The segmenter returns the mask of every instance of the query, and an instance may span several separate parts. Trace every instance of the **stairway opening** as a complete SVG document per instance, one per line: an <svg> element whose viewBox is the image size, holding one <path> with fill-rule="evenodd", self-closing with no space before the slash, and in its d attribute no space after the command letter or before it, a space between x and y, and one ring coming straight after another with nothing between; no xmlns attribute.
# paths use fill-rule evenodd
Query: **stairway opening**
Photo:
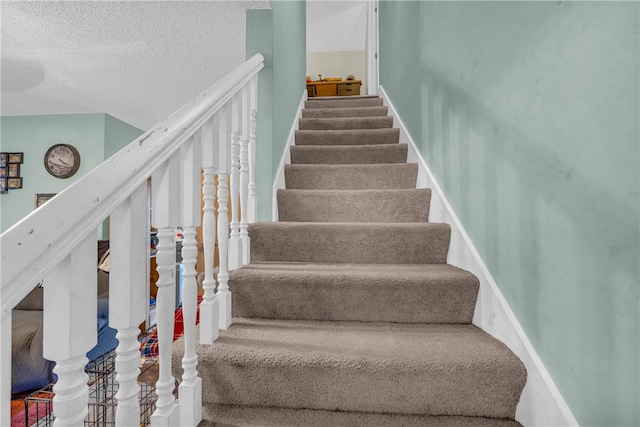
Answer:
<svg viewBox="0 0 640 427"><path fill-rule="evenodd" d="M314 81L327 78L340 78L344 79L349 75L353 75L356 80L362 81L361 94L368 94L377 93L377 15L376 8L377 0L361 0L345 2L327 1L322 0L307 3L307 51L306 62L307 76Z"/></svg>

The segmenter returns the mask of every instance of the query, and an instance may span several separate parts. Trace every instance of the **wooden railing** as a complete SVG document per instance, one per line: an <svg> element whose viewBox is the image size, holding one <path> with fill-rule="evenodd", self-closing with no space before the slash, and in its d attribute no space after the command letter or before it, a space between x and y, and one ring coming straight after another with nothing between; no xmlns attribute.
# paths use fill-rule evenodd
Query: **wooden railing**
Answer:
<svg viewBox="0 0 640 427"><path fill-rule="evenodd" d="M138 340L139 326L145 319L149 300L146 288L149 242L148 214L149 200L147 181L151 177L152 224L158 229L157 262L157 315L159 379L156 385L156 409L151 419L151 425L194 426L201 420L201 381L196 370L195 325L197 304L196 263L196 228L202 224L205 266L204 293L200 309L200 343L212 344L220 331L231 325L231 296L228 286L228 270L249 263L248 223L256 220L257 204L254 179L257 76L265 60L259 53L186 105L84 176L0 236L1 257L0 402L0 425L9 425L11 374L11 310L40 282L44 288L44 357L56 363L53 407L56 426L81 426L87 412L88 394L86 354L96 343L97 295L96 242L97 228L105 219L110 218L110 326L117 329L116 379L118 383L116 425L139 425L138 383L140 354ZM184 268L182 294L186 352L182 361L183 372L177 402L173 394L175 381L171 371L171 352L175 303L175 228L183 227L182 261ZM213 275L215 237L219 247L218 288ZM217 195L219 210L216 227L213 202ZM231 231L229 225L227 203L231 199ZM215 175L219 178L217 192L214 182Z"/></svg>

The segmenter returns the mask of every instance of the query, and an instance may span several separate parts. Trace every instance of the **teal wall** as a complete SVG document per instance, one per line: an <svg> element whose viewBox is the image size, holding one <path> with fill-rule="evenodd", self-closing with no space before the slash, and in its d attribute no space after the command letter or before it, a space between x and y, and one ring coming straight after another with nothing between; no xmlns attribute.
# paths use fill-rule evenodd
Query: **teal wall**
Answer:
<svg viewBox="0 0 640 427"><path fill-rule="evenodd" d="M296 118L296 113L306 87L305 81L306 71L306 1L285 1L277 0L272 2L272 10L247 10L247 59L258 53L265 55L265 69L261 70L257 122L257 148L256 181L259 204L259 220L266 221L271 220L272 204L272 185L288 140L289 133Z"/></svg>
<svg viewBox="0 0 640 427"><path fill-rule="evenodd" d="M16 152L24 152L24 160L20 172L23 179L23 188L18 190L10 190L8 194L0 194L0 230L5 231L33 210L35 193L58 193L105 160L105 153L118 150L141 134L142 132L106 114L77 114L73 115L10 116L0 117L0 147L2 151ZM67 179L59 179L52 176L44 169L44 155L49 147L58 143L69 143L79 150L81 158L80 169L76 175Z"/></svg>
<svg viewBox="0 0 640 427"><path fill-rule="evenodd" d="M108 158L137 138L142 135L144 131L109 115L105 113L105 125L104 148L104 159Z"/></svg>
<svg viewBox="0 0 640 427"><path fill-rule="evenodd" d="M272 159L273 147L273 23L273 10L262 9L264 10L247 10L246 39L246 54L248 59L260 52L265 58L264 67L260 72L258 82L258 104L256 138L256 190L258 197L258 217L260 221L267 221L271 219L272 200L272 184L274 172Z"/></svg>
<svg viewBox="0 0 640 427"><path fill-rule="evenodd" d="M140 129L126 123L107 114L105 114L104 139L104 159L107 159L134 140L140 136L145 132ZM107 239L109 235L109 220L104 220L102 228L102 238Z"/></svg>
<svg viewBox="0 0 640 427"><path fill-rule="evenodd" d="M639 411L639 261L640 257L639 204L639 2L426 2L380 2L380 81L525 331L581 426L640 426Z"/></svg>
<svg viewBox="0 0 640 427"><path fill-rule="evenodd" d="M273 86L274 90L273 99L273 159L274 177L287 144L289 135L302 97L306 89L306 1L273 1L273 69L274 77Z"/></svg>

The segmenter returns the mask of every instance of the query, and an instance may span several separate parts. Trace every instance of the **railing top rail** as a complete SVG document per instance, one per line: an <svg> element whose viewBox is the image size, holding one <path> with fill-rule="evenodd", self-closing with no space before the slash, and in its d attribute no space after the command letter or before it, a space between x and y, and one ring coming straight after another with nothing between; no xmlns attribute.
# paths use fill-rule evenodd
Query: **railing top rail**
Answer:
<svg viewBox="0 0 640 427"><path fill-rule="evenodd" d="M0 314L10 313L12 308L38 283L49 269L62 260L79 241L89 233L96 233L97 226L138 187L144 184L153 171L172 156L183 142L189 138L263 68L264 57L257 54L168 117L61 192L46 204L31 213L0 236Z"/></svg>

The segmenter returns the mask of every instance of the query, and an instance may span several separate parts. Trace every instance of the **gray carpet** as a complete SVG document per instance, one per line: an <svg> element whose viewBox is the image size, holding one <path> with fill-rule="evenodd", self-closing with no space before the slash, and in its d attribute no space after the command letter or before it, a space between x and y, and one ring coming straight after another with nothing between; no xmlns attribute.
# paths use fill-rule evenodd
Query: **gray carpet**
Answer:
<svg viewBox="0 0 640 427"><path fill-rule="evenodd" d="M277 222L249 224L249 233L251 240L251 262L300 262L390 264L434 264L445 263L450 239L450 225L423 222L409 223L338 223Z"/></svg>
<svg viewBox="0 0 640 427"><path fill-rule="evenodd" d="M317 108L352 108L376 106L383 106L383 100L378 97L364 97L362 96L357 99L340 97L328 97L312 98L306 101L305 102L305 110Z"/></svg>
<svg viewBox="0 0 640 427"><path fill-rule="evenodd" d="M233 312L235 316L254 318L378 322L468 324L472 321L479 285L477 276L447 264L418 264L396 265L299 263L254 263L235 272L233 278Z"/></svg>
<svg viewBox="0 0 640 427"><path fill-rule="evenodd" d="M328 118L351 117L363 117L388 116L388 108L385 106L371 106L369 107L337 108L326 107L324 108L318 108L304 109L302 112L302 118Z"/></svg>
<svg viewBox="0 0 640 427"><path fill-rule="evenodd" d="M415 189L418 169L416 164L402 163L404 164L358 164L344 165L322 164L291 164L285 165L285 180L286 188L291 189L356 190L381 189Z"/></svg>
<svg viewBox="0 0 640 427"><path fill-rule="evenodd" d="M347 145L355 145L362 144L366 145L383 144L397 144L399 141L399 129L395 128L385 128L381 129L363 129L341 130L326 130L322 132L318 132L313 130L295 130L295 137L296 146L304 146L308 145L321 146L334 145L332 146Z"/></svg>
<svg viewBox="0 0 640 427"><path fill-rule="evenodd" d="M323 190L279 189L277 195L280 221L297 222L358 222L365 223L369 222L384 223L424 222L428 221L431 193L431 189L381 190Z"/></svg>
<svg viewBox="0 0 640 427"><path fill-rule="evenodd" d="M518 426L513 418L527 376L521 361L502 343L471 324L479 288L477 276L446 263L451 231L449 224L429 223L430 189L416 189L417 165L406 163L406 145L400 143L392 118L381 116L382 99L368 96L308 99L291 152L292 164L285 166L286 189L278 190L279 221L250 224L251 264L230 273L234 323L213 346L198 346L199 372L203 380L204 426L472 426ZM174 373L179 378L183 341L174 344Z"/></svg>
<svg viewBox="0 0 640 427"><path fill-rule="evenodd" d="M355 412L346 412L319 410L257 407L220 405L210 404L204 407L202 427L298 427L302 426L311 427L473 427L517 427L521 425L513 420L506 419L471 417L387 414Z"/></svg>
<svg viewBox="0 0 640 427"><path fill-rule="evenodd" d="M380 322L336 322L296 320L235 318L233 326L210 347L198 346L200 369L204 381L203 399L204 403L363 412L508 418L513 416L515 409L514 395L518 395L524 384L520 361L504 345L473 325L384 323ZM180 353L181 342L176 345L176 351Z"/></svg>
<svg viewBox="0 0 640 427"><path fill-rule="evenodd" d="M391 128L393 124L393 118L389 116L387 117L356 117L334 118L299 118L299 130L343 130L366 129L372 129Z"/></svg>
<svg viewBox="0 0 640 427"><path fill-rule="evenodd" d="M375 145L331 146L292 146L290 150L291 159L292 163L299 164L333 164L382 164L405 163L407 160L407 150L408 148L406 144L379 144Z"/></svg>

